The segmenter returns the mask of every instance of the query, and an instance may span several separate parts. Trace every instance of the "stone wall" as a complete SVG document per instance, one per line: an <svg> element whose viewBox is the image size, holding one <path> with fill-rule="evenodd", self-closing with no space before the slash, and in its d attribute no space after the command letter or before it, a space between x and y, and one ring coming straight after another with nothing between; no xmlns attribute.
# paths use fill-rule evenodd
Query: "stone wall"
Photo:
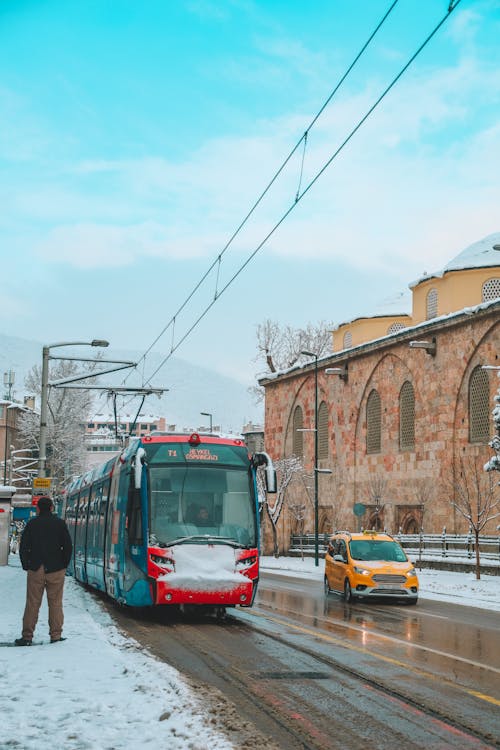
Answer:
<svg viewBox="0 0 500 750"><path fill-rule="evenodd" d="M428 533L440 533L444 525L451 534L468 531L468 524L451 505L460 473L466 472L471 458L477 457L484 463L493 454L486 442L469 443L469 382L472 371L480 364L500 365L500 305L499 301L439 319L321 360L318 364L318 406L324 400L328 409L328 457L318 461L318 467L333 473L318 475L319 532L330 531L334 528L358 529L376 524L395 533L402 526L405 531L422 525ZM314 428L314 364L260 381L265 387L265 431L266 451L275 459L291 455L293 442L292 420L295 406L302 407L305 428ZM314 533L314 432L304 432L304 475L298 474L290 485L287 495L287 503L304 502L308 508L303 530ZM405 380L412 384L415 396L415 445L413 450L400 450L399 394ZM372 388L377 389L381 400L381 452L366 453L366 402ZM296 522L286 505L278 526L281 551L287 550L291 530L296 528ZM436 339L436 353L433 357L425 349L409 347L410 340ZM347 363L349 375L347 382L324 369ZM488 371L491 410L499 382L494 371ZM262 518L264 550L269 553L270 532L268 519ZM358 502L366 506L363 517L355 517L353 509ZM498 520L489 524L483 533L495 533Z"/></svg>

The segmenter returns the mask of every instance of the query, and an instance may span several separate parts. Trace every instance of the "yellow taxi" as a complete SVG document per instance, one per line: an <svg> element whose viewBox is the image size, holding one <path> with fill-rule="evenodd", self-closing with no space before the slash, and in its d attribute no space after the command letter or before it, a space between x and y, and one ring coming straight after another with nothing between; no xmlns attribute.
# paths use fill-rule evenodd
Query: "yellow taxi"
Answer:
<svg viewBox="0 0 500 750"><path fill-rule="evenodd" d="M389 598L404 601L409 604L416 604L418 599L418 578L414 567L401 546L393 537L388 534L375 531L352 532L346 531L337 531L330 537L325 559L324 585L326 596L332 591L343 595L347 602L357 599Z"/></svg>

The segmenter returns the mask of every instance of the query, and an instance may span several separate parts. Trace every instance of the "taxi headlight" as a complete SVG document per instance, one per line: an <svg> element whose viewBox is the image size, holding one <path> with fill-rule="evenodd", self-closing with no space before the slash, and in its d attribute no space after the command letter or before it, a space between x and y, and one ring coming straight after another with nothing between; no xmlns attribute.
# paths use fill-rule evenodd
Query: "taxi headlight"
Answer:
<svg viewBox="0 0 500 750"><path fill-rule="evenodd" d="M407 571L405 575L409 578L416 576L416 572L415 568L411 568L411 569Z"/></svg>
<svg viewBox="0 0 500 750"><path fill-rule="evenodd" d="M356 566L354 566L354 571L355 573L363 575L368 576L371 574L371 571L367 569Z"/></svg>

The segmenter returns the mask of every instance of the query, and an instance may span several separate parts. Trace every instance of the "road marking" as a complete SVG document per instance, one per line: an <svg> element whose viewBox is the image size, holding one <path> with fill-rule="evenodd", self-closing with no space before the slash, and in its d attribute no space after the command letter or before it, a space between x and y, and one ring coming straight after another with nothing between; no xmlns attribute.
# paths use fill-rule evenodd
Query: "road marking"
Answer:
<svg viewBox="0 0 500 750"><path fill-rule="evenodd" d="M293 624L289 622L253 610L251 613L245 613L250 617L254 616L269 620L281 626L285 625L286 627L304 634L342 647L372 657L435 681L435 679L465 693L498 706L500 706L500 700L488 695L455 683L439 675L435 675L419 668L411 666L397 659L376 653L364 647L356 646L342 639L328 635L320 631ZM479 664L435 650L419 646L420 649L451 658L460 660L468 664L472 664L499 673L499 669ZM415 645L386 636L381 636L389 640L395 640L406 645ZM365 632L361 627L356 629ZM352 627L348 625L344 627Z"/></svg>
<svg viewBox="0 0 500 750"><path fill-rule="evenodd" d="M399 645L412 648L443 657L464 663L464 664L493 672L500 675L500 669L489 665L436 649L429 647L407 640L402 639L382 633L376 632L361 626L349 623L345 623L335 619L334 624L337 626L357 631L361 633L365 636L370 636L376 639L386 640ZM315 615L314 618L320 620L319 616ZM302 618L305 615L301 613Z"/></svg>

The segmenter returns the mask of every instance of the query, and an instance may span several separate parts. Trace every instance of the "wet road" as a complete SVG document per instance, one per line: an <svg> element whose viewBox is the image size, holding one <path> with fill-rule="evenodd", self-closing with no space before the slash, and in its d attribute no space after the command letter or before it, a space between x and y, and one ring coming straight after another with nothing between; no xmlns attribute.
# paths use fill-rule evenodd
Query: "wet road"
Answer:
<svg viewBox="0 0 500 750"><path fill-rule="evenodd" d="M341 639L348 638L351 647L364 649L377 654L399 660L418 669L429 670L432 674L500 701L500 613L421 598L415 607L393 602L383 603L374 602L347 604L335 593L325 598L321 584L266 573L261 579L254 611L276 612L306 626L312 626Z"/></svg>
<svg viewBox="0 0 500 750"><path fill-rule="evenodd" d="M196 687L209 686L204 698L212 715L231 718L225 725L236 747L314 748L352 750L401 750L439 749L474 750L500 748L500 614L423 600L415 607L394 604L347 604L333 593L325 600L321 584L266 573L261 580L258 597L251 610L230 610L228 618L221 623L205 618L186 618L172 610L131 615L130 611L111 608L121 627L152 652L192 678ZM254 735L248 725L253 723L257 729Z"/></svg>

